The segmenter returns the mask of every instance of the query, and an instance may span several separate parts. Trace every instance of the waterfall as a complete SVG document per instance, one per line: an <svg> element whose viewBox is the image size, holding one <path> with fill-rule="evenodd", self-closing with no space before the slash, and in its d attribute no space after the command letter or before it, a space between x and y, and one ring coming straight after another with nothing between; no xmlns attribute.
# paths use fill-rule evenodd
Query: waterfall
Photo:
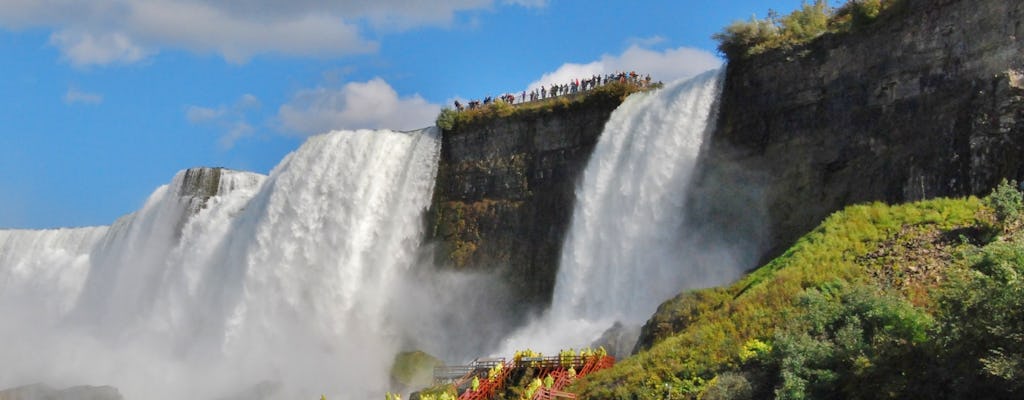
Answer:
<svg viewBox="0 0 1024 400"><path fill-rule="evenodd" d="M422 234L422 217L432 194L439 150L438 132L433 128L412 132L358 130L313 136L266 176L225 170L180 172L170 184L158 188L139 210L106 227L47 231L0 231L0 307L8 321L0 327L0 342L20 345L0 347L0 388L43 381L52 385L107 384L118 387L127 399L306 398L375 398L387 388L387 372L404 328L388 317L403 306L387 295L409 285L400 281L413 269Z"/></svg>
<svg viewBox="0 0 1024 400"><path fill-rule="evenodd" d="M641 323L653 313L658 304L685 288L708 283L694 261L698 250L687 245L684 207L689 186L704 139L714 129L715 107L722 85L722 72L716 70L682 81L674 82L659 90L632 95L611 114L577 189L572 221L564 243L551 307L545 315L506 340L502 353L528 347L554 353L561 348L588 346L615 321L633 324Z"/></svg>
<svg viewBox="0 0 1024 400"><path fill-rule="evenodd" d="M22 312L53 316L65 314L73 307L89 269L89 253L94 245L106 234L108 227L87 227L87 228L39 230L0 230L0 305L24 304L32 308Z"/></svg>

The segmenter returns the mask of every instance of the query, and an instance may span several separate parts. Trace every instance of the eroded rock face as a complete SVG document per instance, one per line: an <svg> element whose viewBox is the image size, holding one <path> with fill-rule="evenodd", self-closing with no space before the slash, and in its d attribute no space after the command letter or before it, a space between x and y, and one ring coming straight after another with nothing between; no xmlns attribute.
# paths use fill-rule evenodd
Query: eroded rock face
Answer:
<svg viewBox="0 0 1024 400"><path fill-rule="evenodd" d="M985 194L1003 178L1024 179L1024 55L1024 2L995 0L909 0L904 14L881 20L856 33L825 36L805 47L789 51L779 51L729 63L718 128L709 145L698 180L707 199L729 197L717 188L748 186L761 190L766 203L769 235L767 256L773 255L835 211L850 204L874 201L897 203L935 197ZM731 211L716 210L726 218Z"/></svg>
<svg viewBox="0 0 1024 400"><path fill-rule="evenodd" d="M33 384L0 391L0 400L123 400L122 396L116 388L109 386L77 386L59 390L53 388L44 384Z"/></svg>
<svg viewBox="0 0 1024 400"><path fill-rule="evenodd" d="M199 168L191 168L185 171L182 183L178 191L178 196L187 201L190 215L205 207L207 201L212 197L217 195L219 191L221 178L224 168L217 168L201 167Z"/></svg>
<svg viewBox="0 0 1024 400"><path fill-rule="evenodd" d="M460 269L500 271L505 277L515 298L515 305L502 312L521 314L550 304L562 244L572 214L575 186L611 113L622 102L621 98L594 95L581 104L574 103L565 108L513 114L509 117L490 119L444 132L435 195L428 217L430 241L438 244L436 260L438 264Z"/></svg>

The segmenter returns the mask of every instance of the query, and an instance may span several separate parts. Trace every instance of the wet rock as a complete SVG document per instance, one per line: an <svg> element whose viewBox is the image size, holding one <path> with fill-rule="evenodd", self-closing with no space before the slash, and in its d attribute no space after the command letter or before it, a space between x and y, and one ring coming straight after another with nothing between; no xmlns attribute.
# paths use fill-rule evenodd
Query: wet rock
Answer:
<svg viewBox="0 0 1024 400"><path fill-rule="evenodd" d="M711 138L697 180L706 188L709 201L729 198L729 187L752 187L761 189L767 209L770 256L775 255L835 211L847 205L875 201L897 203L937 197L987 194L1002 178L1024 179L1024 91L1021 77L1024 65L1024 3L999 0L907 0L904 15L881 19L860 31L844 34L829 34L799 49L776 51L729 63L717 130ZM727 226L734 220L724 211L718 224Z"/></svg>

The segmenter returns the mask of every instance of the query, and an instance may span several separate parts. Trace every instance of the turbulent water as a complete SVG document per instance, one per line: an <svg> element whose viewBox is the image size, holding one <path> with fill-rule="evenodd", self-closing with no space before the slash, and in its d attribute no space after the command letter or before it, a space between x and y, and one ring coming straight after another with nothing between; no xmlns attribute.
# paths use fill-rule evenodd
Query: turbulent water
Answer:
<svg viewBox="0 0 1024 400"><path fill-rule="evenodd" d="M631 324L641 323L654 312L657 305L685 288L719 283L735 274L722 266L714 274L698 256L703 250L689 245L684 207L699 152L706 136L712 131L722 80L720 71L710 71L694 78L673 83L660 90L631 96L614 111L606 125L577 189L572 221L564 244L551 307L547 314L508 339L502 353L527 346L549 352L562 348L587 346L616 321Z"/></svg>
<svg viewBox="0 0 1024 400"><path fill-rule="evenodd" d="M0 388L42 382L55 386L102 384L117 386L128 399L301 398L377 398L387 385L387 371L403 330L390 316L404 313L388 294L402 291L402 278L414 267L422 231L421 217L432 195L439 145L435 129L414 132L370 131L337 132L311 138L266 176L224 170L214 197L202 200L186 196L185 172L154 192L140 210L107 227L38 231L0 231L0 313L5 320L0 329Z"/></svg>

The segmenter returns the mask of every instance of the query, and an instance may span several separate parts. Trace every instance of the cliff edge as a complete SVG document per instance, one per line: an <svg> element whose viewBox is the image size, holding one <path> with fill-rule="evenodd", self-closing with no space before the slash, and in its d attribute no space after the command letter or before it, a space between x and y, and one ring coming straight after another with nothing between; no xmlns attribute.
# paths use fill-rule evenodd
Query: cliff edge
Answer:
<svg viewBox="0 0 1024 400"><path fill-rule="evenodd" d="M899 15L881 19L855 32L825 35L803 46L731 61L728 67L717 131L710 140L698 177L701 209L726 228L735 224L736 207L714 205L715 199L728 198L740 188L760 193L767 217L767 257L772 257L833 212L847 205L872 201L900 203L928 198L985 194L1003 178L1024 179L1024 3L999 0L907 0ZM737 228L732 235L758 235Z"/></svg>
<svg viewBox="0 0 1024 400"><path fill-rule="evenodd" d="M609 85L582 96L549 100L547 106L516 109L508 115L484 115L442 131L442 146L433 201L427 217L429 240L438 244L435 255L436 263L450 268L495 271L503 275L518 302L526 306L507 311L518 313L535 310L550 303L562 245L572 214L575 188L607 120L629 92L629 88Z"/></svg>

